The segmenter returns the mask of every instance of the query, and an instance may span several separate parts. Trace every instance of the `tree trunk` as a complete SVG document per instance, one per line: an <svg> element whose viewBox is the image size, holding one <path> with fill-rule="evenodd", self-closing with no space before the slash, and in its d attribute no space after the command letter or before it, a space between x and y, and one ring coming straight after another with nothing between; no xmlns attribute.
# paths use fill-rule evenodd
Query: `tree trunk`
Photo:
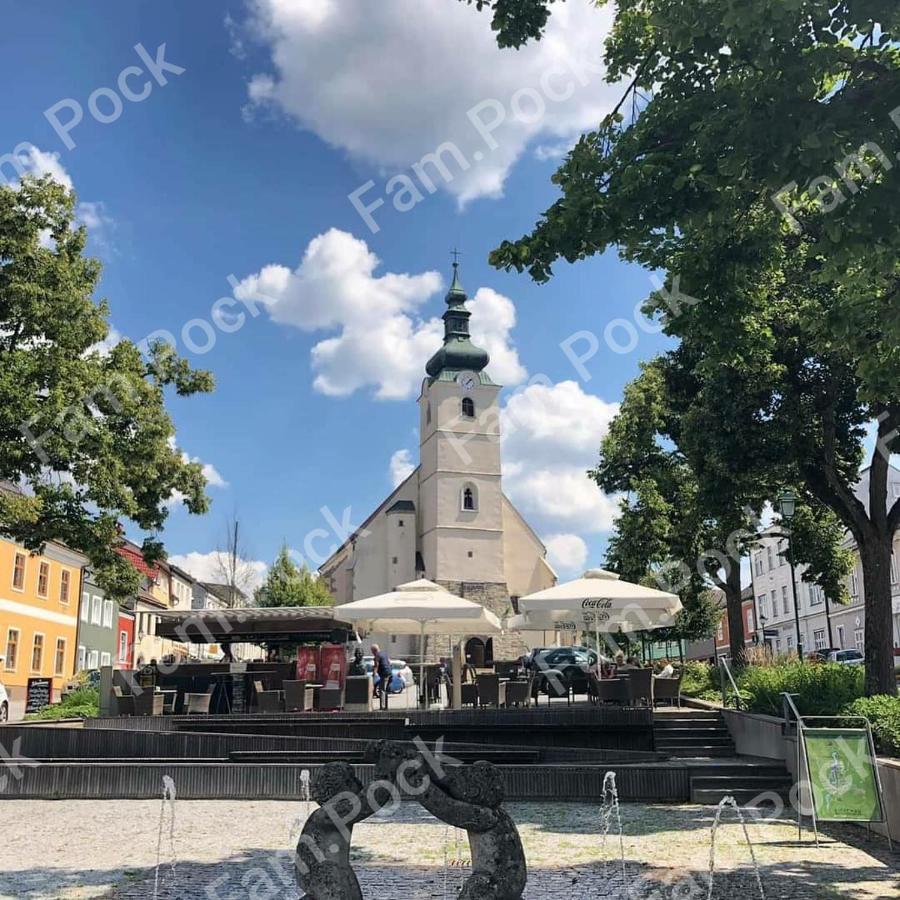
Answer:
<svg viewBox="0 0 900 900"><path fill-rule="evenodd" d="M729 634L730 653L733 667L740 668L746 664L746 651L742 601L741 576L739 563L729 566L723 588L725 594Z"/></svg>
<svg viewBox="0 0 900 900"><path fill-rule="evenodd" d="M893 633L890 571L892 550L892 535L870 535L857 542L862 564L865 618L865 652L866 678L865 689L867 695L884 694L896 695L897 687L893 659Z"/></svg>

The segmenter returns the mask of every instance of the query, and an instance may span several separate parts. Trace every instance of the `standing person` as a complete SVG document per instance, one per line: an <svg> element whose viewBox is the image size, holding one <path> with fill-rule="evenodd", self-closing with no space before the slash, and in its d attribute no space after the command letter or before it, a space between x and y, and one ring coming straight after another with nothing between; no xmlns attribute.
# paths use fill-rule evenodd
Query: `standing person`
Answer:
<svg viewBox="0 0 900 900"><path fill-rule="evenodd" d="M391 662L387 652L380 649L379 645L372 643L371 650L374 660L374 668L379 677L379 681L378 685L381 709L385 711L388 707L389 689L392 676Z"/></svg>

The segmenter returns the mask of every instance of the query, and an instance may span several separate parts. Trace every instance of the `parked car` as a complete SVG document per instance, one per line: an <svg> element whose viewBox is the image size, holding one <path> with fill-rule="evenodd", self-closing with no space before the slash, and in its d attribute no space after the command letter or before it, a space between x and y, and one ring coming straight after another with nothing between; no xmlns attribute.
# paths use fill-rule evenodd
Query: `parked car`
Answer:
<svg viewBox="0 0 900 900"><path fill-rule="evenodd" d="M548 668L564 668L570 666L588 667L596 665L597 659L597 653L593 650L581 647L560 647L541 650L534 659L539 669Z"/></svg>
<svg viewBox="0 0 900 900"><path fill-rule="evenodd" d="M827 661L830 662L836 662L845 665L864 665L865 661L863 653L855 649L847 649L845 650L835 650L829 651Z"/></svg>
<svg viewBox="0 0 900 900"><path fill-rule="evenodd" d="M9 720L10 708L10 702L8 694L2 682L0 682L0 723L4 723ZM3 657L0 657L0 663L3 663Z"/></svg>

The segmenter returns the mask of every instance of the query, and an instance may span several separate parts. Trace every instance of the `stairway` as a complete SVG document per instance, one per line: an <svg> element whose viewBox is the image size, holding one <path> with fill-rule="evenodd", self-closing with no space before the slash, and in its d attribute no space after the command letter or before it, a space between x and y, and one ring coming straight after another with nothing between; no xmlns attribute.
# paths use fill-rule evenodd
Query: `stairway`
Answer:
<svg viewBox="0 0 900 900"><path fill-rule="evenodd" d="M736 753L735 747L721 714L714 710L682 709L667 711L655 711L653 728L655 749L672 757L688 759L716 757L734 757Z"/></svg>
<svg viewBox="0 0 900 900"><path fill-rule="evenodd" d="M720 712L713 710L678 709L662 711L658 710L654 716L654 741L656 750L668 754L671 758L683 760L690 769L691 802L706 805L715 805L726 795L734 796L739 805L765 805L780 801L787 804L793 782L786 768L778 762L738 756L733 742Z"/></svg>
<svg viewBox="0 0 900 900"><path fill-rule="evenodd" d="M732 795L740 806L752 805L759 806L770 805L777 802L788 804L793 781L784 766L749 763L737 766L727 772L720 771L724 767L713 767L691 770L691 803L715 805L726 795Z"/></svg>

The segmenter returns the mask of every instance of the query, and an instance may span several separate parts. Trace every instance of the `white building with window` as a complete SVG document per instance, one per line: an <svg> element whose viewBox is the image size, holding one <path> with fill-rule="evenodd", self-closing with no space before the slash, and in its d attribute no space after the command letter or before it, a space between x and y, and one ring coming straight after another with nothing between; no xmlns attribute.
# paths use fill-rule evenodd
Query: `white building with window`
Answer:
<svg viewBox="0 0 900 900"><path fill-rule="evenodd" d="M420 463L319 569L339 604L392 590L399 584L423 577L441 584L454 593L479 602L502 617L513 611L519 596L554 585L557 576L547 561L545 546L503 492L500 442L499 387L486 372L490 356L470 341L466 298L455 263L453 281L446 298L444 344L428 362L419 400ZM518 655L524 647L517 635L498 637L474 636L466 648L469 655L500 659ZM378 635L382 646L393 656L405 656L415 652L418 640L395 635ZM449 656L448 639L429 639L427 656Z"/></svg>
<svg viewBox="0 0 900 900"><path fill-rule="evenodd" d="M849 600L847 604L830 603L828 616L823 589L801 580L806 567L796 566L796 585L800 622L800 632L804 652L827 648L864 650L865 617L862 566L852 537L848 533L843 546L854 551L854 567L847 581ZM771 533L781 530L775 527L770 529L751 553L751 570L757 612L761 625L769 635L767 641L777 653L796 649L796 627L794 618L790 571L786 551L786 541ZM893 645L900 649L900 532L895 536L891 570L891 582L893 597ZM890 503L900 498L900 470L890 467L888 488ZM855 490L857 497L867 505L868 495L868 470L865 470ZM832 637L829 643L829 617Z"/></svg>

